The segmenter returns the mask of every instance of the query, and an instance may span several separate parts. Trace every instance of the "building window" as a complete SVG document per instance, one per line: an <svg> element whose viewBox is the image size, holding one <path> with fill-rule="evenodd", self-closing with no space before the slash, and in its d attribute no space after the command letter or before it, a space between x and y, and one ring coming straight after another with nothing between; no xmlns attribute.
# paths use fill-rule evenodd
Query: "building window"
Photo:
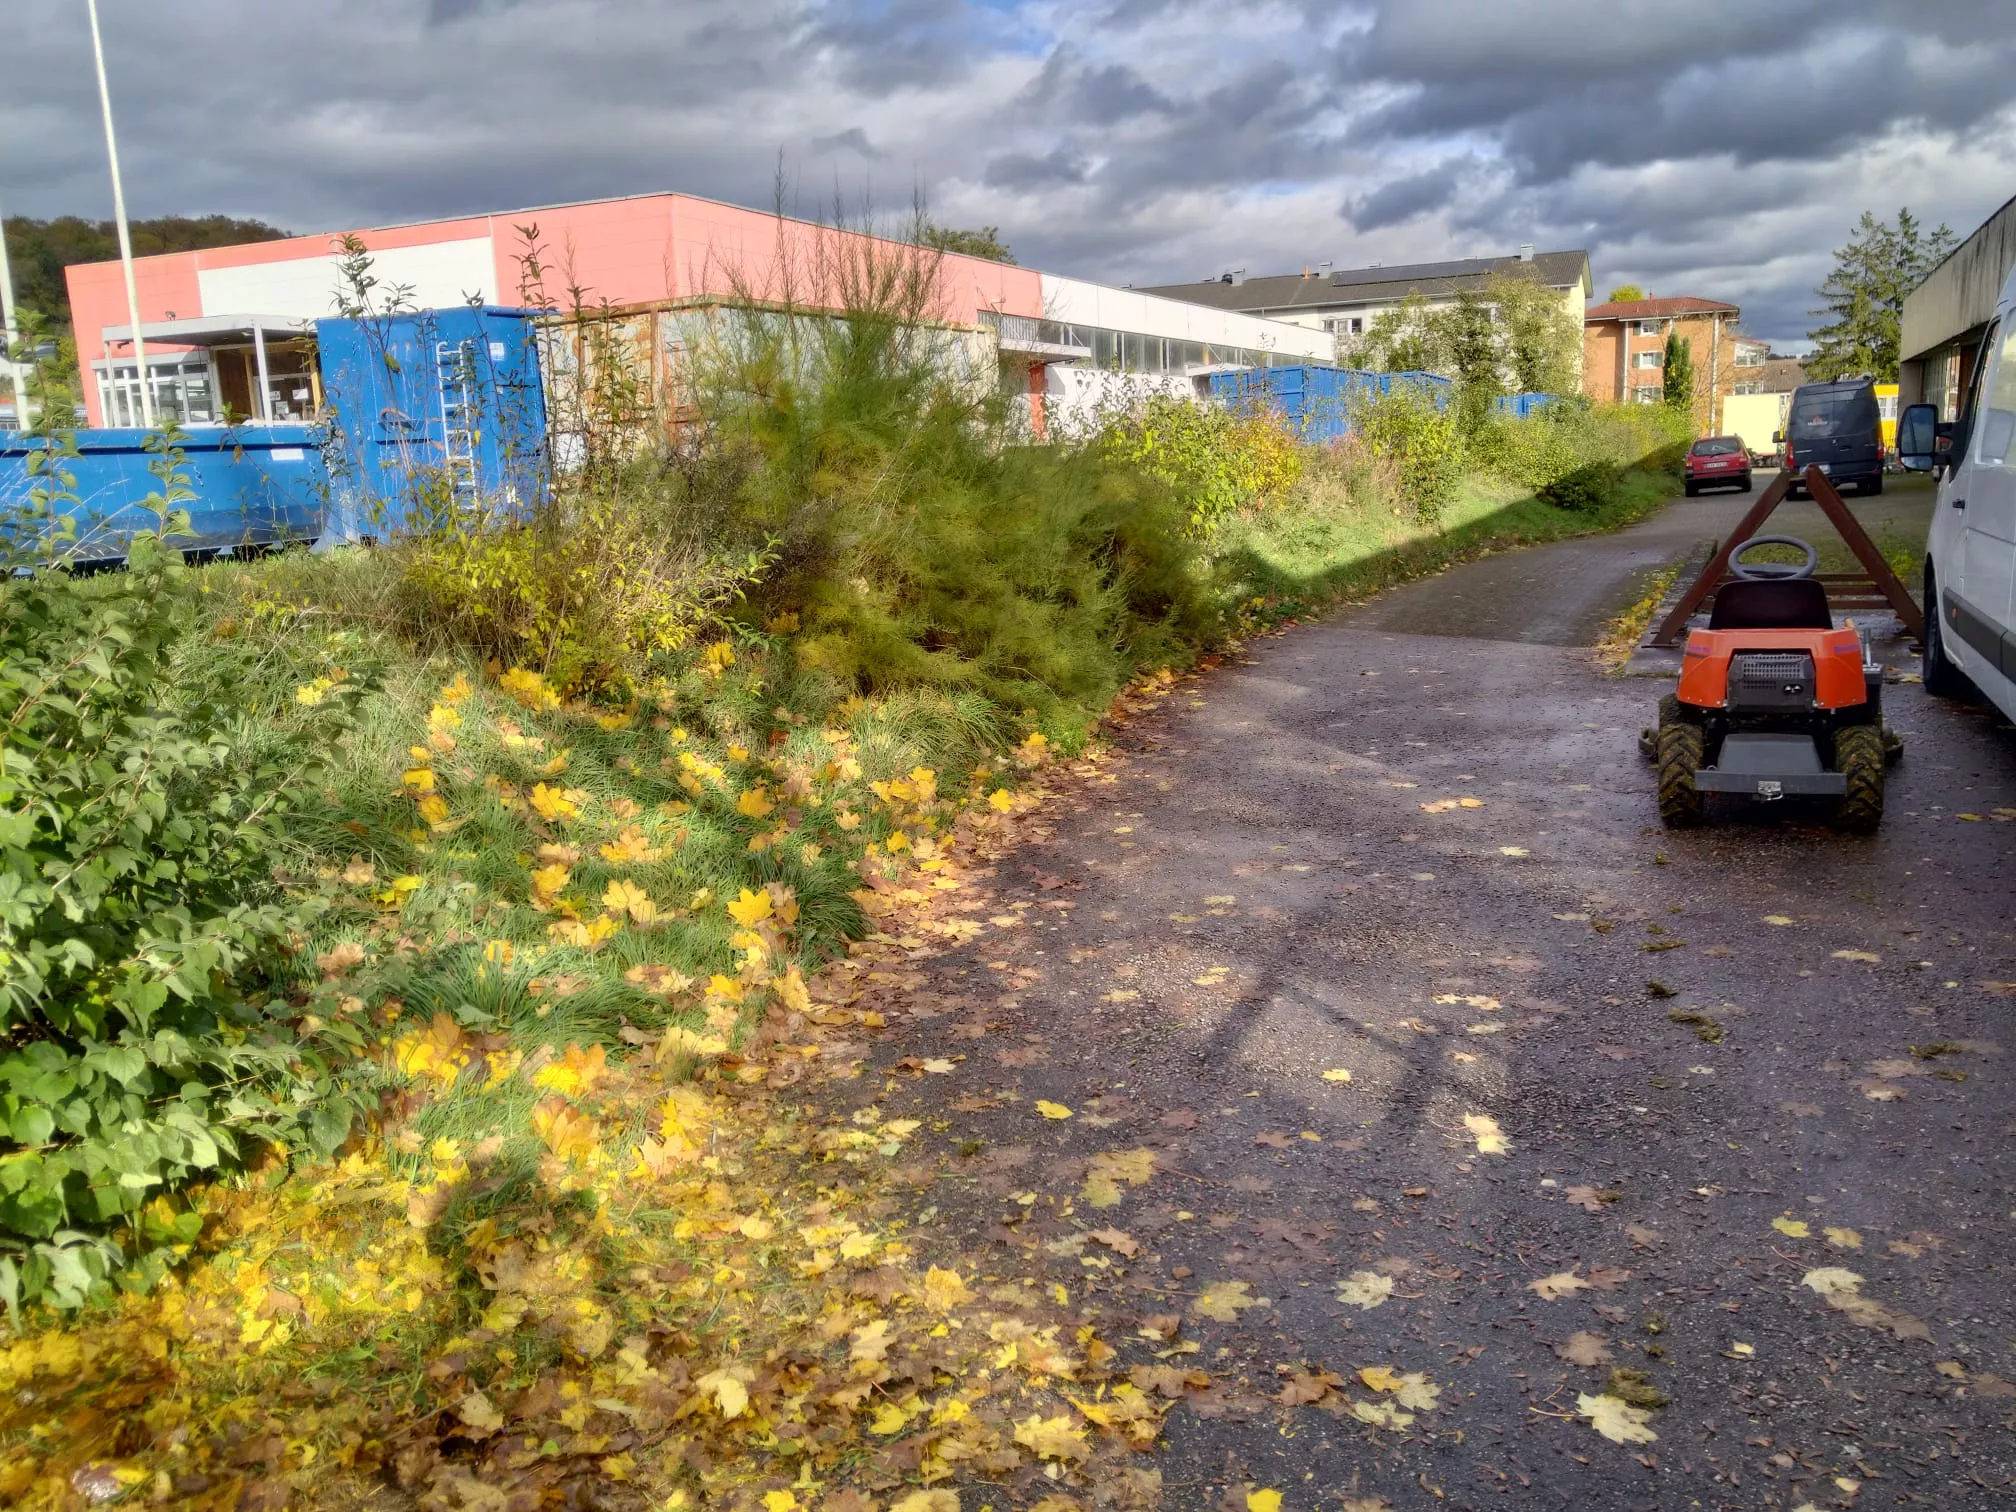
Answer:
<svg viewBox="0 0 2016 1512"><path fill-rule="evenodd" d="M1657 319L1636 321L1636 334L1643 336L1658 336L1664 334L1665 322Z"/></svg>
<svg viewBox="0 0 2016 1512"><path fill-rule="evenodd" d="M1663 353L1659 351L1642 351L1635 354L1633 364L1638 369L1657 369L1662 365Z"/></svg>
<svg viewBox="0 0 2016 1512"><path fill-rule="evenodd" d="M1760 347L1738 345L1733 363L1737 367L1762 367L1767 359L1767 349Z"/></svg>
<svg viewBox="0 0 2016 1512"><path fill-rule="evenodd" d="M1364 324L1363 317L1337 317L1323 319L1323 329L1334 334L1354 336L1363 334Z"/></svg>
<svg viewBox="0 0 2016 1512"><path fill-rule="evenodd" d="M1661 388L1652 386L1640 386L1633 389L1632 393L1634 402L1641 404L1652 404L1660 401L1663 392Z"/></svg>
<svg viewBox="0 0 2016 1512"><path fill-rule="evenodd" d="M1732 393L1737 396L1752 395L1764 392L1763 386L1759 383L1753 382L1739 382L1733 386Z"/></svg>

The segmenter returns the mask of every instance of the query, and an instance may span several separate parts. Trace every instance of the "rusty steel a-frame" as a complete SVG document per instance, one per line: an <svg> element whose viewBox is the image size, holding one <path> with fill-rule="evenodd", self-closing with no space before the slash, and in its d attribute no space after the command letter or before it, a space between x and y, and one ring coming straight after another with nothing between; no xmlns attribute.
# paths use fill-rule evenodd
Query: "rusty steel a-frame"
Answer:
<svg viewBox="0 0 2016 1512"><path fill-rule="evenodd" d="M1922 644L1925 629L1921 610L1826 476L1817 467L1809 467L1800 480L1866 571L1862 573L1816 574L1827 590L1830 606L1843 609L1876 608L1887 604L1916 643ZM1681 641L1689 620L1722 584L1730 580L1729 565L1734 550L1757 534L1763 523L1787 497L1795 475L1783 472L1771 483L1646 642L1649 647L1673 647Z"/></svg>

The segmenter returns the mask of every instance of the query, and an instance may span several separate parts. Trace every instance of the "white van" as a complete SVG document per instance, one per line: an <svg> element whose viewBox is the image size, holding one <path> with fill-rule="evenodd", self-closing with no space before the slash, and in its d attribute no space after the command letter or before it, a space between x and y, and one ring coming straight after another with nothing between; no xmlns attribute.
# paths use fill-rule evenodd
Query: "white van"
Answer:
<svg viewBox="0 0 2016 1512"><path fill-rule="evenodd" d="M2016 272L2012 272L2002 291L1957 419L1949 425L1938 423L1933 405L1911 405L1899 416L1897 447L1904 468L1938 474L1937 500L1928 536L1925 570L1926 628L1922 667L1926 691L1945 697L1966 693L1969 682L2009 718L2016 721Z"/></svg>

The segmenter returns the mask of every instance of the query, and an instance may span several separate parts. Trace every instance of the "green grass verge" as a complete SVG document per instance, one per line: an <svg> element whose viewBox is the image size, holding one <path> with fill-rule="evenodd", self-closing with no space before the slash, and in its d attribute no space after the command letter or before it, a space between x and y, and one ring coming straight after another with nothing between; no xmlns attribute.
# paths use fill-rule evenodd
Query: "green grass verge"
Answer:
<svg viewBox="0 0 2016 1512"><path fill-rule="evenodd" d="M1374 497L1313 488L1273 510L1229 523L1213 543L1214 586L1227 606L1268 607L1274 617L1314 613L1441 570L1457 562L1503 550L1621 528L1643 518L1678 491L1674 478L1668 473L1633 470L1623 474L1615 496L1599 511L1562 509L1517 486L1483 476L1466 477L1439 523L1426 524Z"/></svg>

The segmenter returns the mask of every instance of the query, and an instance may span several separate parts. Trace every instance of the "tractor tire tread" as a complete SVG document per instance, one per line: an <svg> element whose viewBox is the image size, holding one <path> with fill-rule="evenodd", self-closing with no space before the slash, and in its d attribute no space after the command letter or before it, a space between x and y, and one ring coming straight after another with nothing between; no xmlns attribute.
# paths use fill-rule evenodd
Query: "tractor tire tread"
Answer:
<svg viewBox="0 0 2016 1512"><path fill-rule="evenodd" d="M1695 785L1695 775L1702 764L1705 751L1705 736L1699 726L1683 721L1665 722L1662 700L1662 723L1657 737L1658 801L1662 822L1669 828L1693 827L1704 819L1704 797Z"/></svg>
<svg viewBox="0 0 2016 1512"><path fill-rule="evenodd" d="M1880 824L1884 806L1886 752L1880 728L1872 724L1846 726L1835 733L1835 766L1846 780L1846 790L1835 806L1835 824L1848 832L1865 834L1874 832Z"/></svg>

